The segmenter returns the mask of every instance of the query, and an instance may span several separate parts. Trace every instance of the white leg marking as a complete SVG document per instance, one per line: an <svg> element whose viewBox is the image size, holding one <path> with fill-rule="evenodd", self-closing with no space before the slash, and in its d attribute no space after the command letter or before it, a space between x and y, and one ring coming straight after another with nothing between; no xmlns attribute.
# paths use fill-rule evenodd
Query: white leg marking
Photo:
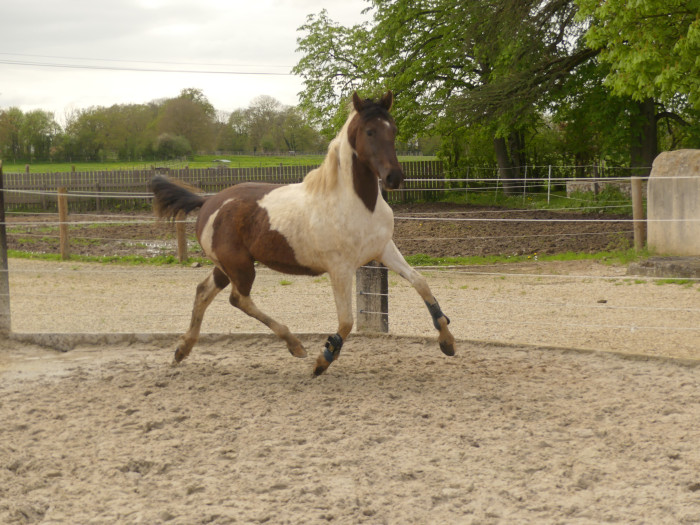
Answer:
<svg viewBox="0 0 700 525"><path fill-rule="evenodd" d="M409 266L395 245L393 241L390 241L385 248L380 261L394 271L398 273L409 281L428 305L434 305L438 302L432 294L425 278ZM448 328L449 319L440 311L441 315L434 321L439 332L438 342L442 351L447 355L451 356L455 354L455 341L453 336Z"/></svg>
<svg viewBox="0 0 700 525"><path fill-rule="evenodd" d="M334 272L330 276L335 300L338 319L338 333L344 341L351 332L354 322L352 307L352 289L353 277L352 273L343 272L339 274Z"/></svg>
<svg viewBox="0 0 700 525"><path fill-rule="evenodd" d="M392 240L386 246L380 260L383 264L409 281L423 299L431 304L435 302L435 299L431 292L426 280L422 275L408 265L400 252Z"/></svg>

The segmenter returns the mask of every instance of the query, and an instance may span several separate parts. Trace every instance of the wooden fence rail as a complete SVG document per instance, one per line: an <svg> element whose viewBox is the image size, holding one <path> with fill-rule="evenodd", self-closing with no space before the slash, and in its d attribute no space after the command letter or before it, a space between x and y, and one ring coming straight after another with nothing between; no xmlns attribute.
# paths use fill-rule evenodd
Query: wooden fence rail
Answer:
<svg viewBox="0 0 700 525"><path fill-rule="evenodd" d="M209 193L214 193L237 183L251 181L285 184L301 182L306 174L317 166L291 166L236 168L223 167L196 169L185 168L181 169L157 168L142 170L127 170L53 173L19 173L5 174L5 202L7 210L28 209L56 210L56 198L52 194L62 187L67 189L70 210L79 211L91 211L106 208L134 208L150 206L149 200L144 198L148 196L148 183L155 174L160 173L185 182ZM405 191L389 193L390 202L435 198L439 194L435 191L444 186L438 181L444 179L443 164L438 161L415 161L402 164L406 176ZM411 179L434 179L434 181L415 181Z"/></svg>

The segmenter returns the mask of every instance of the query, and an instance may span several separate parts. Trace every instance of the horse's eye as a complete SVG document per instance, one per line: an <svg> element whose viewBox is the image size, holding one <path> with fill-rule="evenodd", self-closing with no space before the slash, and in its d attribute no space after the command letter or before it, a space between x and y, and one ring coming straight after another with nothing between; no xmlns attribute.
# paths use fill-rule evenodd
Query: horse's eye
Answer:
<svg viewBox="0 0 700 525"><path fill-rule="evenodd" d="M369 136L371 137L375 135L375 130L373 129L368 129L366 132L367 136Z"/></svg>

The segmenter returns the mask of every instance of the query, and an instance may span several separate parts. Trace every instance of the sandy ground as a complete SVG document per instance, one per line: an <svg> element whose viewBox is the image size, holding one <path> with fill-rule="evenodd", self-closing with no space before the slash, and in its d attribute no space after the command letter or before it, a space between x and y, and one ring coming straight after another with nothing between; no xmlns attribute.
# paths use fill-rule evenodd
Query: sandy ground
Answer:
<svg viewBox="0 0 700 525"><path fill-rule="evenodd" d="M533 264L425 272L459 339L456 357L443 356L436 345L430 319L418 296L395 276L390 276L390 336L351 335L339 360L321 378L311 378L312 360L293 359L282 344L228 305L223 293L210 308L203 327L209 334L180 367L169 367L175 338L147 336L116 344L96 338L65 353L11 339L0 340L0 523L674 523L700 523L700 284L660 284L624 275L626 269L584 262ZM180 333L187 325L194 288L207 269L127 267L12 261L11 275L12 317L14 332L149 332ZM261 269L255 290L258 304L297 332L315 332L302 338L313 357L336 324L328 280L287 277Z"/></svg>
<svg viewBox="0 0 700 525"><path fill-rule="evenodd" d="M451 319L452 332L460 339L575 348L694 359L700 359L700 283L665 284L663 280L627 276L625 267L584 261L470 267L450 270L423 270L444 311ZM188 326L196 285L210 272L210 268L155 267L43 262L12 259L10 263L12 326L14 332L151 332L182 333ZM261 309L297 333L334 333L338 324L330 284L326 276L315 278L283 275L260 267L252 295ZM391 272L389 276L389 332L399 335L434 337L432 322L419 296L407 282ZM203 333L269 332L266 327L231 307L225 290L207 310L202 328Z"/></svg>

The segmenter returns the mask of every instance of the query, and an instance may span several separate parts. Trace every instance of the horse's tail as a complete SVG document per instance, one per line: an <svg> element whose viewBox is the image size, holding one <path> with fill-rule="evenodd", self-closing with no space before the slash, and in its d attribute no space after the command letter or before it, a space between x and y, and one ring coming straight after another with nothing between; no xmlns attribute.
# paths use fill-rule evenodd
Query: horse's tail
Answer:
<svg viewBox="0 0 700 525"><path fill-rule="evenodd" d="M185 215L201 207L207 198L194 192L196 188L187 185L179 181L174 181L162 176L154 176L150 183L150 188L154 195L153 208L155 215L160 218L174 219L180 211L184 211Z"/></svg>

